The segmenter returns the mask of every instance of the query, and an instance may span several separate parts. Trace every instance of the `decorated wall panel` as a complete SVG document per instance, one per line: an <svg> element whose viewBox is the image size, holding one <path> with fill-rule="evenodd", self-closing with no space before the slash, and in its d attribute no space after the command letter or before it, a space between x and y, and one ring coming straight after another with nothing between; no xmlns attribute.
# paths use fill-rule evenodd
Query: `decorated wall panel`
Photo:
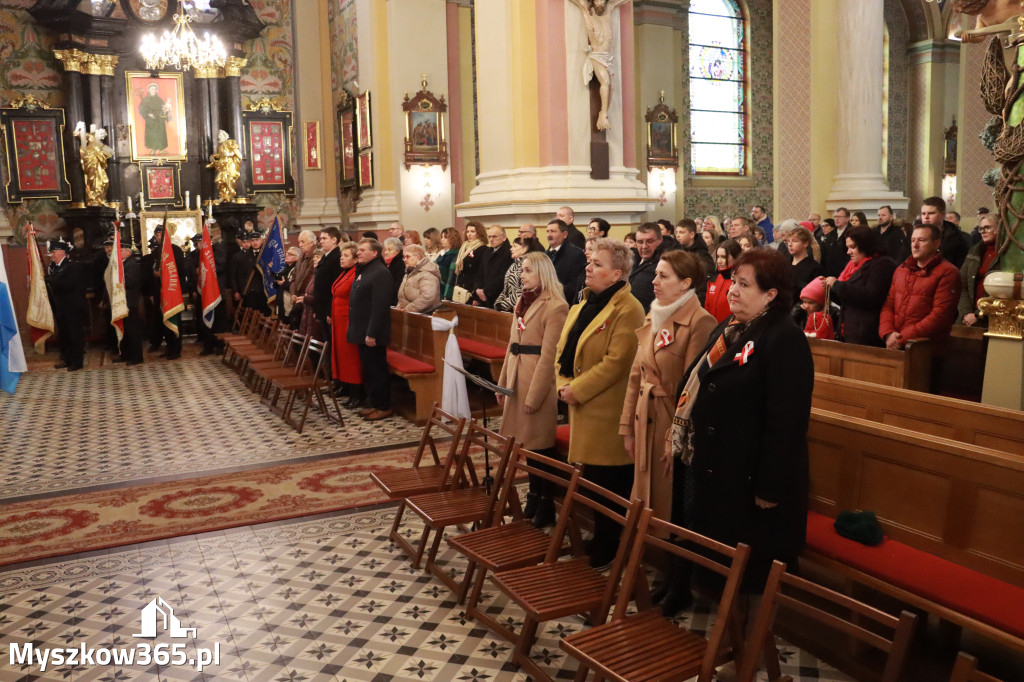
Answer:
<svg viewBox="0 0 1024 682"><path fill-rule="evenodd" d="M336 111L340 104L344 90L356 95L356 82L358 74L357 12L355 0L329 0L329 28L331 44L332 105ZM341 145L342 136L337 117L333 117L335 147L333 151L341 166ZM342 192L344 185L338 184L339 203L348 210L352 208L346 194Z"/></svg>
<svg viewBox="0 0 1024 682"><path fill-rule="evenodd" d="M749 212L750 207L756 203L771 206L773 196L773 32L772 27L773 15L772 0L748 0L745 4L749 21L750 89L750 127L751 179L753 183L752 187L722 186L708 186L703 178L699 187L690 183L689 152L690 113L688 107L684 107L680 117L680 158L686 164L684 204L686 215L733 215ZM689 92L689 55L684 47L680 74L684 94ZM684 36L688 34L688 26L683 27ZM682 20L686 23L687 15L682 13Z"/></svg>
<svg viewBox="0 0 1024 682"><path fill-rule="evenodd" d="M0 0L0 103L6 105L19 97L30 95L52 107L64 105L60 66L53 57L53 39L35 26L27 10L34 4L34 0ZM38 199L11 206L2 205L11 226L22 228L31 220L41 236L49 236L64 224L57 214L60 204L51 199ZM25 241L21 230L16 230L16 238L21 242ZM5 168L3 182L8 181Z"/></svg>
<svg viewBox="0 0 1024 682"><path fill-rule="evenodd" d="M296 99L294 64L293 0L251 0L251 4L258 17L266 26L262 34L247 44L247 65L242 69L240 85L244 107L264 97L272 99L281 108L294 112ZM275 217L280 219L282 227L290 226L299 206L297 198L288 198L282 193L258 193L255 200L261 207L259 218L260 226L267 230L272 224ZM292 152L292 167L296 167L300 160L295 157L295 150L303 147L293 138L290 145Z"/></svg>
<svg viewBox="0 0 1024 682"><path fill-rule="evenodd" d="M908 190L909 99L910 85L909 60L907 53L910 37L909 25L902 4L899 0L884 0L884 15L889 34L888 125L888 145L886 177L890 190L906 194Z"/></svg>

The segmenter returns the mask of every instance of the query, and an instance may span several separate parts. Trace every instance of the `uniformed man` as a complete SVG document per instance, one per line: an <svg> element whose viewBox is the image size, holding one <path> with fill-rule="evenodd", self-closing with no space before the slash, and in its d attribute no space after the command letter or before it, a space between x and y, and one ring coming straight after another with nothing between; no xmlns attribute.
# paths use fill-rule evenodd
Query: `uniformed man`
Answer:
<svg viewBox="0 0 1024 682"><path fill-rule="evenodd" d="M139 260L128 245L122 242L119 256L122 262L128 316L123 319L123 336L120 349L120 356L113 362L123 362L128 366L133 366L143 362L143 335L140 312L140 291L143 278L143 274Z"/></svg>
<svg viewBox="0 0 1024 682"><path fill-rule="evenodd" d="M179 278L179 284L183 292L187 290L188 282L185 267L184 255L180 247L172 243L165 235L165 228L161 225L154 230L154 237L158 244L158 251L155 256L155 265L157 277L157 286L155 299L156 305L156 313L160 321L163 339L167 344L167 351L161 356L169 360L179 359L181 355L181 328L179 324L179 333L175 334L170 328L163 324L163 315L160 303L161 287L160 276L161 250L169 245L172 251Z"/></svg>
<svg viewBox="0 0 1024 682"><path fill-rule="evenodd" d="M109 297L106 286L106 271L114 244L114 233L110 232L103 243L104 255L94 257L92 264L92 285L94 298L98 303L102 318L105 324L104 345L106 350L117 353L117 342L116 333L111 323L111 311Z"/></svg>
<svg viewBox="0 0 1024 682"><path fill-rule="evenodd" d="M163 327L162 315L157 306L157 301L159 297L160 277L159 261L157 259L159 245L154 235L148 242L149 252L141 258L140 267L140 290L143 297L146 337L149 341L149 352L155 352L159 350L163 339Z"/></svg>
<svg viewBox="0 0 1024 682"><path fill-rule="evenodd" d="M87 309L85 293L85 285L82 268L68 257L73 246L62 238L57 238L48 242L49 257L50 261L45 278L59 343L61 362L55 365L56 369L66 369L70 371L76 371L82 368L84 363L84 334L83 325Z"/></svg>
<svg viewBox="0 0 1024 682"><path fill-rule="evenodd" d="M263 314L271 314L263 287L262 275L256 267L257 255L262 244L263 234L257 230L249 233L243 231L238 238L243 247L241 251L232 258L231 269L231 277L234 301L238 304L253 308Z"/></svg>

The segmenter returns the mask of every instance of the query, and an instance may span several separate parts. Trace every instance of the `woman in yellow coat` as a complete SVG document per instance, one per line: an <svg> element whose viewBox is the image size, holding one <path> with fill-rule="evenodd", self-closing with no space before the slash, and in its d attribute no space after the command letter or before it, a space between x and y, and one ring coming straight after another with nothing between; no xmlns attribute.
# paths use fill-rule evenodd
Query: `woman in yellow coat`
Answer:
<svg viewBox="0 0 1024 682"><path fill-rule="evenodd" d="M581 302L571 308L556 349L559 398L569 405L570 442L569 461L583 463L583 477L627 499L632 489L633 465L617 427L625 397L630 371L637 348L635 332L644 322L643 307L631 292L628 279L632 266L632 254L624 244L608 239L594 241L593 254L586 268L586 288ZM619 527L601 515L595 515L595 535L588 548L592 566L598 567L610 564L618 547Z"/></svg>
<svg viewBox="0 0 1024 682"><path fill-rule="evenodd" d="M639 342L632 368L619 426L627 450L634 462L633 496L644 499L659 518L682 525L681 502L675 504L671 440L669 436L676 407L675 394L685 372L704 347L717 324L716 318L703 309L692 286L705 280L702 264L690 253L679 250L663 254L656 268L653 285L655 298L644 324L636 333ZM672 570L652 596L656 603L663 600L663 611L675 613L689 603L688 574L683 566L673 566Z"/></svg>
<svg viewBox="0 0 1024 682"><path fill-rule="evenodd" d="M550 258L542 251L528 253L523 257L521 275L522 293L514 309L509 344L498 384L515 391L509 398L498 397L504 408L500 434L514 437L528 449L557 458L554 446L557 426L557 394L555 378L555 350L569 309L564 299L563 289ZM554 502L544 486L545 480L531 475L529 492L524 513L539 529L555 521Z"/></svg>

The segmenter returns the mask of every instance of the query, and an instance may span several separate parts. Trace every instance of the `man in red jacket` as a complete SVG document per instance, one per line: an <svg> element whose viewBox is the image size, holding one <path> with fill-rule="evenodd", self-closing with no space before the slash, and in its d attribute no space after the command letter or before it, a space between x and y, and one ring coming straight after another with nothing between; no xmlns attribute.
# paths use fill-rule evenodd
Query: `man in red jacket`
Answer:
<svg viewBox="0 0 1024 682"><path fill-rule="evenodd" d="M879 332L888 349L903 349L908 341L917 338L931 339L934 354L940 355L956 318L960 281L959 270L939 254L941 240L939 228L933 225L915 227L911 239L911 256L896 269L887 299L881 311Z"/></svg>

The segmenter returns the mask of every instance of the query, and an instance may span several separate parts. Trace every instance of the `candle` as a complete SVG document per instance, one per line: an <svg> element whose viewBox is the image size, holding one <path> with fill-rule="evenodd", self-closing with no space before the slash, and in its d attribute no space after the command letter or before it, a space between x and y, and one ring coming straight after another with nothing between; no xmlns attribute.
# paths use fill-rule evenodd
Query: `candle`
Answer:
<svg viewBox="0 0 1024 682"><path fill-rule="evenodd" d="M202 211L202 208L201 195L197 195L196 206L197 210Z"/></svg>
<svg viewBox="0 0 1024 682"><path fill-rule="evenodd" d="M144 197L142 193L141 192L139 196L140 204L140 210L144 212L145 210L146 212L146 207Z"/></svg>
<svg viewBox="0 0 1024 682"><path fill-rule="evenodd" d="M127 203L128 211L129 213L133 212L133 208L132 199L129 195L127 198Z"/></svg>
<svg viewBox="0 0 1024 682"><path fill-rule="evenodd" d="M186 190L185 195L185 207L187 210L190 204L190 191Z"/></svg>

